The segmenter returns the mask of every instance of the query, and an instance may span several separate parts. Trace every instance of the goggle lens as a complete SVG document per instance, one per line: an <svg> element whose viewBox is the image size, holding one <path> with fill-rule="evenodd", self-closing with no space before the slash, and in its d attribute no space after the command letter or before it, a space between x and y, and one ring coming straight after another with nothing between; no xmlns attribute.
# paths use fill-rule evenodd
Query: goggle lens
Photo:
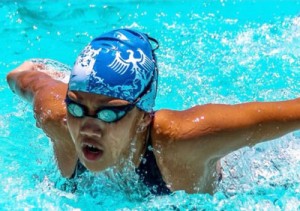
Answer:
<svg viewBox="0 0 300 211"><path fill-rule="evenodd" d="M68 111L72 116L77 117L79 118L84 116L84 112L82 107L77 104L73 103L69 103L71 104L67 104L67 107Z"/></svg>
<svg viewBox="0 0 300 211"><path fill-rule="evenodd" d="M68 98L66 98L66 103L68 112L74 117L78 118L82 118L85 116L96 118L107 123L110 123L115 122L119 120L127 114L134 106L133 104L125 105L127 106L122 106L108 107L100 109L96 112L96 115L90 115L87 113L87 109L86 107L75 102L74 102Z"/></svg>

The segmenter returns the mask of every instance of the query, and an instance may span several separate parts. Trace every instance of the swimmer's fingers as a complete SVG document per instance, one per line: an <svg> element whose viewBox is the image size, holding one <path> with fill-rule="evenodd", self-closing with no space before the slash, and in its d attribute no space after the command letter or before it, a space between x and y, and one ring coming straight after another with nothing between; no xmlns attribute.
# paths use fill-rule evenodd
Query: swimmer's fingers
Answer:
<svg viewBox="0 0 300 211"><path fill-rule="evenodd" d="M34 63L34 69L39 71L47 69L45 68L47 67L43 64L38 63Z"/></svg>
<svg viewBox="0 0 300 211"><path fill-rule="evenodd" d="M30 61L27 61L25 62L12 71L13 72L31 71L35 71L45 69L45 66L43 64L35 63L34 63Z"/></svg>
<svg viewBox="0 0 300 211"><path fill-rule="evenodd" d="M45 64L41 62L43 62L42 60L40 61L27 61L25 62L14 70L13 69L12 73L16 73L24 71L37 71L45 73L54 79L62 81L65 83L67 83L64 81L68 81L68 76L65 72L57 70L54 68L49 67Z"/></svg>

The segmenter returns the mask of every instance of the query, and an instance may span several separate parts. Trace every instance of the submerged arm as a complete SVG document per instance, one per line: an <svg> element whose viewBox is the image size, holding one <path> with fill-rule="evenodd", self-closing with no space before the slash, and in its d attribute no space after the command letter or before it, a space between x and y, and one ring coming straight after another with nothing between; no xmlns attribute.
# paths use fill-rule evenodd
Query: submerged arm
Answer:
<svg viewBox="0 0 300 211"><path fill-rule="evenodd" d="M27 101L33 104L34 112L38 127L41 127L46 134L50 137L53 142L54 150L58 164L63 176L71 176L74 170L77 159L75 148L67 128L66 121L66 111L64 101L67 88L66 84L59 81L55 80L50 76L43 72L37 71L38 68L43 68L42 66L31 62L25 62L7 75L7 81L12 91Z"/></svg>

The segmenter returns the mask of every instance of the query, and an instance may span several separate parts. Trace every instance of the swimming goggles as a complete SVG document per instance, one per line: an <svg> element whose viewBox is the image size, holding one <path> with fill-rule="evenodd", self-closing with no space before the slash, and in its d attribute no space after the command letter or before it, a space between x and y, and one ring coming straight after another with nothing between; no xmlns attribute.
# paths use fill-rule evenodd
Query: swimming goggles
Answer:
<svg viewBox="0 0 300 211"><path fill-rule="evenodd" d="M67 97L65 100L67 108L67 111L74 117L78 118L89 117L96 118L104 122L108 123L112 123L118 121L122 118L130 111L133 109L136 103L134 103L122 106L108 106L100 108L96 111L95 115L92 115L88 114L88 108L85 106L74 101Z"/></svg>

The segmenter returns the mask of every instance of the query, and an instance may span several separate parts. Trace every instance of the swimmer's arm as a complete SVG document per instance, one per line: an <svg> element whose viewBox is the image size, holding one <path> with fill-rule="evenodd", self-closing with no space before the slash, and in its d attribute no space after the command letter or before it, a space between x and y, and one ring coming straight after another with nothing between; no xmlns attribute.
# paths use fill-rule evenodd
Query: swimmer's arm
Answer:
<svg viewBox="0 0 300 211"><path fill-rule="evenodd" d="M192 150L201 150L202 159L212 159L217 160L238 149L247 146L252 146L258 143L278 138L286 134L295 130L300 129L300 99L278 102L257 102L232 105L212 104L194 107L185 111L160 111L157 116L161 117L155 122L160 122L156 127L156 131L163 131L167 140L173 140L173 143L177 142L184 145L190 145ZM162 127L159 130L157 127Z"/></svg>
<svg viewBox="0 0 300 211"><path fill-rule="evenodd" d="M171 181L172 185L172 190L180 190L184 189L190 192L194 192L195 183L199 188L199 192L214 193L214 185L212 185L218 178L216 173L221 173L221 168L217 165L219 160L223 157L232 152L246 146L252 146L258 143L274 139L300 128L300 99L282 102L264 103L248 103L236 105L230 105L212 104L199 106L183 111L160 110L155 113L151 135L154 148L158 149L159 153L156 153L157 161L166 181Z"/></svg>
<svg viewBox="0 0 300 211"><path fill-rule="evenodd" d="M52 85L51 82L52 82L51 77L44 73L36 70L43 67L41 65L32 63L33 62L24 62L24 63L12 71L7 74L7 81L10 88L13 92L27 101L31 103L33 103L34 97L37 92L41 90L46 89Z"/></svg>
<svg viewBox="0 0 300 211"><path fill-rule="evenodd" d="M73 173L78 158L75 151L75 148L66 125L66 111L64 101L67 88L67 85L59 81L52 79L50 76L43 72L37 71L37 68L42 68L37 65L30 62L25 62L7 75L7 81L12 91L27 101L33 104L34 112L38 127L42 128L43 130L50 138L53 142L54 151L56 156L57 162L63 176L69 177Z"/></svg>
<svg viewBox="0 0 300 211"><path fill-rule="evenodd" d="M39 68L43 68L39 64L35 64L31 62L26 62L21 65L12 71L7 75L7 81L10 87L13 92L33 105L35 116L37 122L37 126L42 127L50 138L54 139L55 134L55 130L50 130L46 127L52 127L56 128L60 125L63 125L63 119L65 119L66 114L64 101L64 97L67 89L67 85L53 79L45 73L37 70Z"/></svg>

